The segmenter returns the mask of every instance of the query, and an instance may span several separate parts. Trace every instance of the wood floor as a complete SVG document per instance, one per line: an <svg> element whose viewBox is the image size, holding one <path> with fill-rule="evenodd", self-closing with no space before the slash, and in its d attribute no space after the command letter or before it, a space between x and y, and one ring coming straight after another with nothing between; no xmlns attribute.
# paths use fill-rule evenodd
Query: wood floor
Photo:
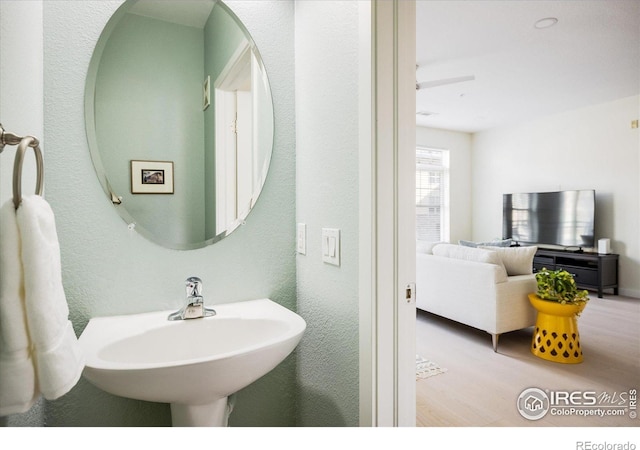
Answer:
<svg viewBox="0 0 640 450"><path fill-rule="evenodd" d="M417 381L417 427L536 427L573 427L640 426L640 418L631 419L628 408L623 416L588 417L575 414L564 416L548 414L535 422L522 417L517 408L517 399L523 390L534 387L547 391L595 391L598 396L609 395L612 401L620 401L620 393L629 406L628 392L633 389L640 390L640 299L605 294L605 299L593 296L578 321L584 360L581 364L563 364L542 360L530 352L531 328L501 335L497 354L493 352L489 334L419 310L417 316L417 354L447 369L448 372Z"/></svg>

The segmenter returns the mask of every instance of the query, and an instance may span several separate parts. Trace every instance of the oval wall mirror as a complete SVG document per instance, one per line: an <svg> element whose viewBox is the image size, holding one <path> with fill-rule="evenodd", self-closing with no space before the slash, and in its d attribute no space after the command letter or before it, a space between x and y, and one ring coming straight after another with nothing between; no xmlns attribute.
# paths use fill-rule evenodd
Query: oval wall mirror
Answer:
<svg viewBox="0 0 640 450"><path fill-rule="evenodd" d="M127 224L152 241L172 249L194 249L216 242L229 234L244 222L261 192L270 164L273 140L273 105L267 76L257 48L246 28L227 6L217 0L127 0L112 16L99 38L89 66L85 92L85 117L88 142L95 169L105 192Z"/></svg>

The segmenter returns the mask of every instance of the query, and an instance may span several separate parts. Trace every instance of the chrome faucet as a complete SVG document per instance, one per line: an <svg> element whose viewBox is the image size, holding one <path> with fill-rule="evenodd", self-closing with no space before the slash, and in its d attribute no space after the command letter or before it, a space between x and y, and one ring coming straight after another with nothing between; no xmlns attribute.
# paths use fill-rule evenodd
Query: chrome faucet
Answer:
<svg viewBox="0 0 640 450"><path fill-rule="evenodd" d="M202 295L202 280L197 277L190 277L185 282L187 298L186 299L186 304L184 307L168 316L168 320L181 320L194 319L213 316L217 314L214 309L208 308L204 305L204 300Z"/></svg>

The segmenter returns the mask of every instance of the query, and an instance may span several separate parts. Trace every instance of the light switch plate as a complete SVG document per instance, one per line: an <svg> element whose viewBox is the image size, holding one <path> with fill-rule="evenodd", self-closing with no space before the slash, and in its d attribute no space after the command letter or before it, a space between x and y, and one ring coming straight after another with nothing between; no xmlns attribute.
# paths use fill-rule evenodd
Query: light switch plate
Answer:
<svg viewBox="0 0 640 450"><path fill-rule="evenodd" d="M306 255L306 224L302 223L297 223L297 238L296 249L299 254Z"/></svg>
<svg viewBox="0 0 640 450"><path fill-rule="evenodd" d="M341 245L340 240L340 229L322 228L322 254L323 262L334 265L340 266L340 249Z"/></svg>

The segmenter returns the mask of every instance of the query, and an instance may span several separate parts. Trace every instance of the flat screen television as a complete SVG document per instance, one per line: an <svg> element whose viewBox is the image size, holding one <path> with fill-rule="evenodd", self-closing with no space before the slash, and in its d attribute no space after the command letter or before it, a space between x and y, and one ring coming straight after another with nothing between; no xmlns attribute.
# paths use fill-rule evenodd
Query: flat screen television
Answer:
<svg viewBox="0 0 640 450"><path fill-rule="evenodd" d="M503 235L505 239L510 238L518 243L555 245L570 248L594 247L595 239L595 190L566 190L568 191L531 193L512 193L503 195Z"/></svg>

